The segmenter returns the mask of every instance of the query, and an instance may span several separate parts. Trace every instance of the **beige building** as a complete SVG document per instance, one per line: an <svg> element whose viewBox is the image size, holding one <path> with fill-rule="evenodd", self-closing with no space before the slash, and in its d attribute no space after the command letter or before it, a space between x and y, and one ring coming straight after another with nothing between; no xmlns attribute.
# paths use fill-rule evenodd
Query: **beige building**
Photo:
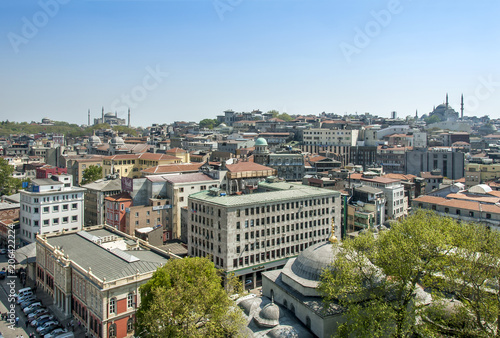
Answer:
<svg viewBox="0 0 500 338"><path fill-rule="evenodd" d="M476 185L481 184L490 180L493 180L500 177L500 164L496 163L496 164L491 163L491 164L469 163L465 165L465 181L466 187L470 187Z"/></svg>
<svg viewBox="0 0 500 338"><path fill-rule="evenodd" d="M140 154L123 154L103 157L103 172L104 176L111 174L116 174L120 177L137 178L142 176L141 171L145 169L167 164L181 163L183 162L183 158L178 157L167 154L153 153L144 153Z"/></svg>
<svg viewBox="0 0 500 338"><path fill-rule="evenodd" d="M169 215L172 207L169 199L157 199L151 198L149 201L149 205L145 206L132 206L126 209L125 222L125 234L134 235L137 229L148 228L150 227L154 229L161 227L165 230L162 234L163 238L163 242L171 238L171 232L167 231L169 223Z"/></svg>
<svg viewBox="0 0 500 338"><path fill-rule="evenodd" d="M257 192L249 194L227 196L226 194L214 189L197 193L189 196L188 215L188 255L193 256L211 256L216 267L235 274L244 280L247 287L258 286L262 281L262 272L285 266L287 259L296 256L311 245L327 240L332 223L340 225L340 213L341 208L340 193L336 191L291 183L267 181L259 184ZM340 226L336 228L336 236L340 238Z"/></svg>

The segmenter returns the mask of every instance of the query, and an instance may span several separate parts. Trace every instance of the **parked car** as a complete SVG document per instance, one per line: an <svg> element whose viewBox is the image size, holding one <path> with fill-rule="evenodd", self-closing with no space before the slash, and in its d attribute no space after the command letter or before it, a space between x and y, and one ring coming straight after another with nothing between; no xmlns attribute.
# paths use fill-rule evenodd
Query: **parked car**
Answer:
<svg viewBox="0 0 500 338"><path fill-rule="evenodd" d="M29 305L24 308L23 307L23 312L26 314L27 313L31 310L35 308L41 307L42 305L42 303L38 301L39 302L35 302Z"/></svg>
<svg viewBox="0 0 500 338"><path fill-rule="evenodd" d="M4 269L0 271L0 279L2 279L2 280L6 278L7 274L8 273L4 270L6 269Z"/></svg>
<svg viewBox="0 0 500 338"><path fill-rule="evenodd" d="M46 320L44 319L50 320L54 318L54 316L49 314L45 314L43 315L38 317L34 319L30 322L30 325L35 327L40 325L41 321Z"/></svg>
<svg viewBox="0 0 500 338"><path fill-rule="evenodd" d="M33 292L29 291L30 292L25 293L22 295L18 296L17 304L20 304L27 299L32 296L33 296Z"/></svg>
<svg viewBox="0 0 500 338"><path fill-rule="evenodd" d="M36 331L41 334L44 334L56 328L59 324L57 321L47 321L36 328ZM49 327L50 329L50 330L43 333L41 332L47 330Z"/></svg>
<svg viewBox="0 0 500 338"><path fill-rule="evenodd" d="M54 316L51 316L47 318L44 318L38 321L37 319L37 324L34 326L37 328L46 323L47 322L51 321L55 321L56 320Z"/></svg>
<svg viewBox="0 0 500 338"><path fill-rule="evenodd" d="M40 336L44 336L48 333L58 328L60 328L60 325L52 324L54 325L48 325L50 326L46 327L39 332Z"/></svg>
<svg viewBox="0 0 500 338"><path fill-rule="evenodd" d="M3 248L1 249L0 250L0 255L6 255L8 253L7 249Z"/></svg>
<svg viewBox="0 0 500 338"><path fill-rule="evenodd" d="M57 336L67 332L68 331L62 328L57 328L44 335L44 338L52 338L57 337Z"/></svg>
<svg viewBox="0 0 500 338"><path fill-rule="evenodd" d="M28 314L27 313L27 317L28 321L30 321L45 314L48 314L48 310L45 308L36 308L38 309L34 309L34 311Z"/></svg>
<svg viewBox="0 0 500 338"><path fill-rule="evenodd" d="M22 309L31 304L35 302L37 302L37 301L36 297L32 296L27 298L20 304L21 309Z"/></svg>

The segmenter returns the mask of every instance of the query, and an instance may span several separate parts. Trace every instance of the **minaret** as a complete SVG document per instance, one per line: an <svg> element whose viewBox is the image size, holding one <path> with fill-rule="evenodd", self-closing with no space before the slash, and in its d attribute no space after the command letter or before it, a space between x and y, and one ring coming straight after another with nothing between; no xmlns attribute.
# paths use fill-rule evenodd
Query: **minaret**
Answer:
<svg viewBox="0 0 500 338"><path fill-rule="evenodd" d="M461 96L461 120L463 120L464 106L464 102L463 93Z"/></svg>
<svg viewBox="0 0 500 338"><path fill-rule="evenodd" d="M90 120L91 116L90 109L88 111L88 126L90 126Z"/></svg>
<svg viewBox="0 0 500 338"><path fill-rule="evenodd" d="M130 108L128 108L128 128L130 128Z"/></svg>
<svg viewBox="0 0 500 338"><path fill-rule="evenodd" d="M416 110L415 117L415 119L418 119L418 110Z"/></svg>
<svg viewBox="0 0 500 338"><path fill-rule="evenodd" d="M448 96L448 92L446 95L446 109L448 109L449 105Z"/></svg>
<svg viewBox="0 0 500 338"><path fill-rule="evenodd" d="M101 123L104 123L104 107L102 107L102 116Z"/></svg>

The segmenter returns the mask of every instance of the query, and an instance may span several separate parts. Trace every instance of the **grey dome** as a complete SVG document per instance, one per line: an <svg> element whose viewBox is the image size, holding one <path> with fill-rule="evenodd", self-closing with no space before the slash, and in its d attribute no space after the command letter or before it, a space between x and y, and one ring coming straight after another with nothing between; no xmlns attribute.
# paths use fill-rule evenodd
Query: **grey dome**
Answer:
<svg viewBox="0 0 500 338"><path fill-rule="evenodd" d="M244 312L247 316L250 315L251 312L258 302L257 302L255 297L251 298L249 298L242 301L237 305L244 311Z"/></svg>
<svg viewBox="0 0 500 338"><path fill-rule="evenodd" d="M318 243L308 248L301 253L293 263L291 267L292 272L299 277L313 281L319 281L322 273L324 269L329 267L332 264L339 249L339 245L334 245L328 241L324 242Z"/></svg>
<svg viewBox="0 0 500 338"><path fill-rule="evenodd" d="M124 145L125 143L123 139L121 137L117 136L112 138L110 143L113 145Z"/></svg>
<svg viewBox="0 0 500 338"><path fill-rule="evenodd" d="M101 141L99 137L95 135L94 135L89 138L89 142L92 144L101 144Z"/></svg>
<svg viewBox="0 0 500 338"><path fill-rule="evenodd" d="M280 312L280 310L278 306L272 302L264 306L257 316L253 317L257 322L258 325L262 327L273 327L279 324Z"/></svg>
<svg viewBox="0 0 500 338"><path fill-rule="evenodd" d="M268 334L269 337L274 338L280 338L284 337L289 338L296 338L300 337L298 332L294 327L290 326L283 326L271 330Z"/></svg>

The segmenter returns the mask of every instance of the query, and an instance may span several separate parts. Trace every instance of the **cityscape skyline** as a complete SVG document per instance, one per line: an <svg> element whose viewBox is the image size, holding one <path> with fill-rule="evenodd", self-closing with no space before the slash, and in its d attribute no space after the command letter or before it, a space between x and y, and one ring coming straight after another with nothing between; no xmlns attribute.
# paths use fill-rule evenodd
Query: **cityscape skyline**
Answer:
<svg viewBox="0 0 500 338"><path fill-rule="evenodd" d="M496 1L486 1L472 5L467 1L425 3L413 1L362 1L354 3L335 3L327 1L227 1L96 1L42 0L31 3L9 1L0 3L0 68L2 72L0 110L3 121L40 121L42 117L86 125L90 108L92 120L101 116L101 107L126 119L130 107L132 127L184 120L195 121L215 117L227 109L237 111L276 110L290 114L318 114L322 112L341 114L371 114L389 117L392 110L400 117L428 114L434 106L444 102L447 92L451 108L459 111L462 92L465 100L465 116L481 116L500 117L500 79L497 62L500 52L500 26L495 16L500 6Z"/></svg>

